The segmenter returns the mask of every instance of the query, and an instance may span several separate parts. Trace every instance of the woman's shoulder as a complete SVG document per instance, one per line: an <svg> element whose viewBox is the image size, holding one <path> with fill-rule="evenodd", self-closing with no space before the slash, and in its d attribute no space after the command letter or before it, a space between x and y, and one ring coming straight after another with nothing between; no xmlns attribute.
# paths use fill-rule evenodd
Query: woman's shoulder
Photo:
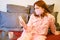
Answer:
<svg viewBox="0 0 60 40"><path fill-rule="evenodd" d="M51 19L55 20L55 18L52 14L48 14L48 18Z"/></svg>
<svg viewBox="0 0 60 40"><path fill-rule="evenodd" d="M55 18L52 14L48 14L48 17L53 18Z"/></svg>

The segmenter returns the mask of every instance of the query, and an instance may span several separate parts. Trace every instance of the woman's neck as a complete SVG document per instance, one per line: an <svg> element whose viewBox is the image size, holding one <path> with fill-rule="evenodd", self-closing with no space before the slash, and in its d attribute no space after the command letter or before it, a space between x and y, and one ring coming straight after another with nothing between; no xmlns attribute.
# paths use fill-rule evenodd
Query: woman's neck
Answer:
<svg viewBox="0 0 60 40"><path fill-rule="evenodd" d="M42 19L43 18L46 16L47 16L48 13L45 13L45 15L34 15L37 17Z"/></svg>

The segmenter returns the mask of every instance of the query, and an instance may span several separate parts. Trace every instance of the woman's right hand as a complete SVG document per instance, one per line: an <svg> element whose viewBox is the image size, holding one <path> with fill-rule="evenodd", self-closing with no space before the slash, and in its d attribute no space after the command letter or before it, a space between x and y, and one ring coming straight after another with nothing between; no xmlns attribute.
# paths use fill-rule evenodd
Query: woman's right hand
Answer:
<svg viewBox="0 0 60 40"><path fill-rule="evenodd" d="M24 29L27 29L27 24L26 24L21 16L19 16L19 22L21 26L23 26Z"/></svg>
<svg viewBox="0 0 60 40"><path fill-rule="evenodd" d="M19 18L19 22L21 26L25 25L25 23L22 17L20 15Z"/></svg>

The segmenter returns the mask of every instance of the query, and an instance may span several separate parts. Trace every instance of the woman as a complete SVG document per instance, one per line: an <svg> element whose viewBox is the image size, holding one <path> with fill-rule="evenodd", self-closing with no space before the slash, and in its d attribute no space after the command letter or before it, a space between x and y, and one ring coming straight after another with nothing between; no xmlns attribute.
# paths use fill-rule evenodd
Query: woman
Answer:
<svg viewBox="0 0 60 40"><path fill-rule="evenodd" d="M50 28L52 33L56 35L59 35L60 34L58 30L57 32L56 29L54 22L55 24L55 20L54 16L51 15L50 12L47 7L46 3L43 1L38 1L34 3L34 7L35 11L34 9L35 12L32 14L31 14L28 24L25 24L25 23L21 17L22 16L19 17L20 21L20 25L21 23L24 29L22 34L21 37L20 37L16 40L46 40L47 37L46 36L48 32L49 27Z"/></svg>

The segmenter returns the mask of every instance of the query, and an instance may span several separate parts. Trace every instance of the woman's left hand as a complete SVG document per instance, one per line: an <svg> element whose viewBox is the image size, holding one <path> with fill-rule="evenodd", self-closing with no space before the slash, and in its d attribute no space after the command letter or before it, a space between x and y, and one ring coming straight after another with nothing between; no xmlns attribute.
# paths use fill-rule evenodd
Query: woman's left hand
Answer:
<svg viewBox="0 0 60 40"><path fill-rule="evenodd" d="M55 34L55 35L59 35L60 33L60 31L56 31Z"/></svg>

